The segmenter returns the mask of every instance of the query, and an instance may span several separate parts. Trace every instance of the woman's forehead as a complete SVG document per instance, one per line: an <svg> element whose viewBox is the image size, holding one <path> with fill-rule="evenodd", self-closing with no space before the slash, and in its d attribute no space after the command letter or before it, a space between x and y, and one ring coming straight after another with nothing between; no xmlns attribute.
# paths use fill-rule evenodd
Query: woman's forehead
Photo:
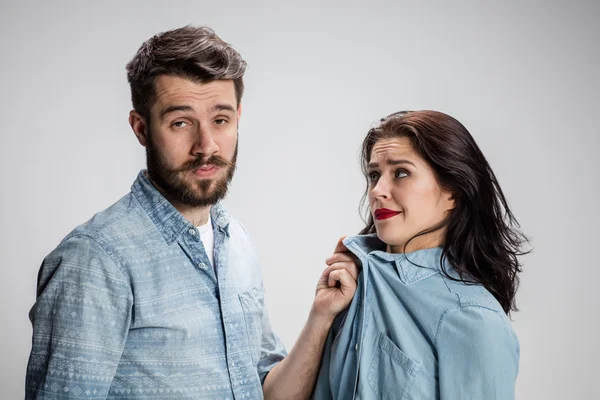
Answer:
<svg viewBox="0 0 600 400"><path fill-rule="evenodd" d="M380 139L375 143L371 151L371 161L372 161L396 157L401 157L405 158L407 157L414 158L416 155L411 140L407 137L396 137L398 138Z"/></svg>

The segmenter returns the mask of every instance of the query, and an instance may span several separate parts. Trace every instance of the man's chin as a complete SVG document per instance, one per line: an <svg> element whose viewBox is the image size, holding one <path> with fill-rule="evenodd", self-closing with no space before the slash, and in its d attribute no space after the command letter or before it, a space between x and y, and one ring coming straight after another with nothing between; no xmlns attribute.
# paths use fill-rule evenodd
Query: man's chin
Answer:
<svg viewBox="0 0 600 400"><path fill-rule="evenodd" d="M209 206L215 204L223 198L224 198L227 192L227 188L223 191L219 191L219 187L218 183L213 180L205 180L197 183L201 184L208 185L208 187L197 187L200 185L194 185L192 190L188 190L188 196L185 196L189 199L188 206L204 207Z"/></svg>

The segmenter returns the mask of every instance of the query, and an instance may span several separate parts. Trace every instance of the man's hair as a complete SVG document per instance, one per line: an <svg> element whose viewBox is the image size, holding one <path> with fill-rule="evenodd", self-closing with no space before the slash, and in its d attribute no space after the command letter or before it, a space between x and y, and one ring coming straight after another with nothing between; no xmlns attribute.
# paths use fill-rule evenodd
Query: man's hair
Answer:
<svg viewBox="0 0 600 400"><path fill-rule="evenodd" d="M219 38L212 29L205 27L188 26L160 33L143 43L132 60L126 66L128 80L131 90L133 108L145 118L148 124L150 120L150 111L156 99L154 82L159 75L177 76L197 82L206 83L217 80L233 80L237 103L240 104L244 89L243 77L247 64L233 47Z"/></svg>

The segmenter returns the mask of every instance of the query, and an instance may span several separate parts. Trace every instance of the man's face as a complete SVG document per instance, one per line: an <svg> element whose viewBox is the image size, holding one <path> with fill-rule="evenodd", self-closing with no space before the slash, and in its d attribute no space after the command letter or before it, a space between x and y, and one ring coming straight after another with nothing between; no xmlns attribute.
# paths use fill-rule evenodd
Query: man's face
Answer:
<svg viewBox="0 0 600 400"><path fill-rule="evenodd" d="M237 155L237 130L242 108L237 104L233 80L219 80L207 83L197 83L184 78L164 75L157 78L155 82L156 100L151 110L146 147L148 174L150 179L169 200L189 207L205 207L214 204L226 195L229 183L233 177Z"/></svg>

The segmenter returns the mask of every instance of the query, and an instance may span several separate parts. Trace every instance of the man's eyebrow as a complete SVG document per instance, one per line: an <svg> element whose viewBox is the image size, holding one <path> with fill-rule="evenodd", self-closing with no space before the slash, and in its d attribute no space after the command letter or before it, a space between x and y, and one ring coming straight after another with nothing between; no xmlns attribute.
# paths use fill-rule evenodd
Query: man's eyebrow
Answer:
<svg viewBox="0 0 600 400"><path fill-rule="evenodd" d="M236 112L236 110L232 105L223 103L219 103L221 104L216 104L213 108L213 112L224 111L229 111Z"/></svg>
<svg viewBox="0 0 600 400"><path fill-rule="evenodd" d="M397 160L393 160L389 159L386 163L388 165L409 164L416 168L415 164L410 161L403 159ZM375 162L371 163L370 162L367 166L368 169L374 169L379 167L379 164Z"/></svg>
<svg viewBox="0 0 600 400"><path fill-rule="evenodd" d="M179 111L193 111L193 107L186 105L172 105L165 108L161 111L160 117L162 118L166 116L168 114L172 112Z"/></svg>
<svg viewBox="0 0 600 400"><path fill-rule="evenodd" d="M193 107L186 105L170 105L163 109L160 114L160 117L163 118L168 114L172 112L179 111L194 111ZM224 103L220 103L213 106L212 109L213 112L226 111L236 112L236 109L232 105Z"/></svg>

